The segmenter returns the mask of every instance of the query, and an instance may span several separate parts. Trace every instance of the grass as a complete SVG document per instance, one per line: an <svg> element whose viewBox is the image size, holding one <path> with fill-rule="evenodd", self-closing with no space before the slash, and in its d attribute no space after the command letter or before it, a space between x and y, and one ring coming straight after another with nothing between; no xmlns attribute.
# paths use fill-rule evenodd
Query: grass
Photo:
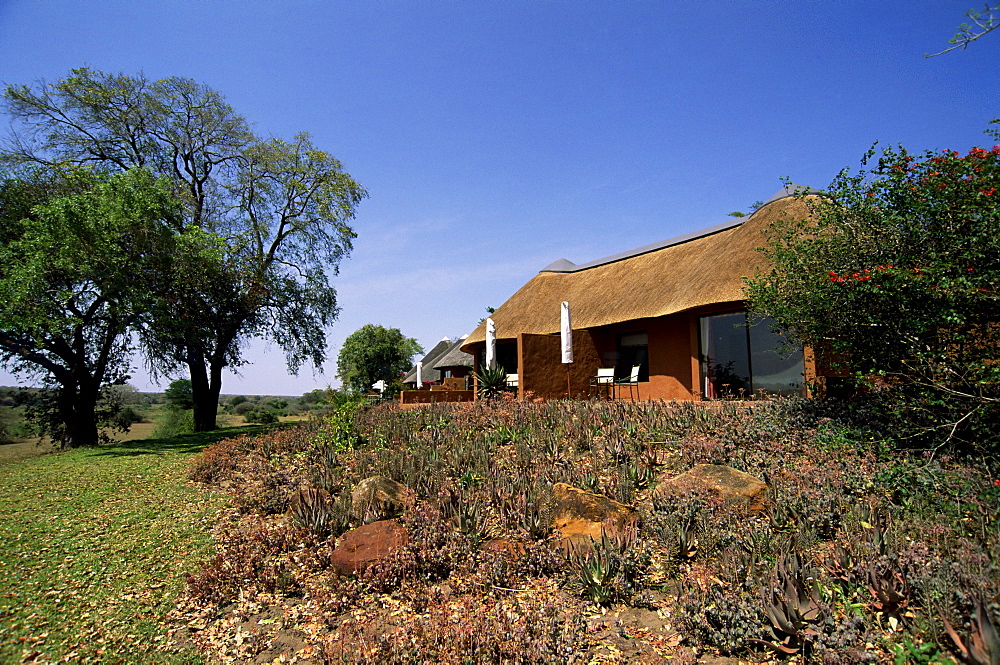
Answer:
<svg viewBox="0 0 1000 665"><path fill-rule="evenodd" d="M0 662L62 662L181 663L200 661L194 649L167 651L165 618L183 585L183 573L195 571L212 549L210 530L227 497L197 489L186 482L188 459L207 445L235 433L235 429L168 439L132 440L105 447L65 452L0 464Z"/></svg>

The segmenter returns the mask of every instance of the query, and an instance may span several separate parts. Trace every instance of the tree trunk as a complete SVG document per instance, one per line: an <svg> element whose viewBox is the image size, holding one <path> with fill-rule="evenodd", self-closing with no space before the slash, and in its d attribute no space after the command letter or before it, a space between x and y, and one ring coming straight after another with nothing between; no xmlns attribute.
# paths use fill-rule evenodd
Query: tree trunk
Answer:
<svg viewBox="0 0 1000 665"><path fill-rule="evenodd" d="M217 429L216 417L222 385L222 369L226 363L220 362L213 358L209 364L209 376L208 395L205 400L210 400L213 407L211 414L211 430Z"/></svg>
<svg viewBox="0 0 1000 665"><path fill-rule="evenodd" d="M99 437L95 411L100 392L91 382L86 381L79 384L63 385L58 388L58 407L59 416L64 426L61 443L63 447L72 448L87 446L96 446L99 442Z"/></svg>
<svg viewBox="0 0 1000 665"><path fill-rule="evenodd" d="M194 432L214 431L217 427L216 417L218 408L218 399L221 386L221 382L215 382L215 386L211 385L207 370L204 356L200 351L189 349L187 355L187 359L192 389Z"/></svg>

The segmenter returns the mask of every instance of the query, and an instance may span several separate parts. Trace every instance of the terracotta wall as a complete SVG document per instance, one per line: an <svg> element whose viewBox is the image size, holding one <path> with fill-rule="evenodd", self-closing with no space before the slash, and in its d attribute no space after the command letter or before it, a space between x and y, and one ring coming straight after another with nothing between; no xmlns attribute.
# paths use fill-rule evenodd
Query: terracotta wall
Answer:
<svg viewBox="0 0 1000 665"><path fill-rule="evenodd" d="M468 390L404 390L400 392L400 404L422 404L452 402L471 402L474 398L474 391Z"/></svg>
<svg viewBox="0 0 1000 665"><path fill-rule="evenodd" d="M519 357L519 396L523 398L529 393L534 397L549 399L565 398L569 389L574 397L585 398L589 395L590 378L596 375L596 369L602 365L589 330L573 330L574 362L564 365L561 361L561 341L559 335L522 334L518 335ZM569 370L569 378L567 382L567 366Z"/></svg>
<svg viewBox="0 0 1000 665"><path fill-rule="evenodd" d="M698 360L697 317L686 313L680 313L671 316L650 320L648 328L649 379L648 383L640 384L640 398L649 400L664 399L690 400L699 398L698 386L700 370Z"/></svg>
<svg viewBox="0 0 1000 665"><path fill-rule="evenodd" d="M590 381L598 368L614 366L617 338L620 334L642 331L648 332L649 380L638 384L638 400L701 400L698 321L701 315L738 310L742 303L721 303L717 305L663 317L639 320L592 330L574 330L574 363L570 365L570 384L573 396L586 398L589 394ZM561 362L560 335L519 334L518 338L519 396L524 397L526 392L547 399L565 398L567 394L566 368ZM807 349L805 360L806 382L817 383L817 374L823 374L822 366L817 373L817 361ZM629 399L630 392L626 389L620 392L624 399Z"/></svg>
<svg viewBox="0 0 1000 665"><path fill-rule="evenodd" d="M649 380L640 382L638 388L638 399L645 400L670 399L687 400L700 398L697 390L700 371L697 356L698 341L697 334L697 317L687 313L681 313L670 316L632 321L624 324L594 330L592 334L602 368L615 365L617 337L623 334L644 331L648 334L648 368ZM630 398L631 392L627 389L618 392L626 399Z"/></svg>

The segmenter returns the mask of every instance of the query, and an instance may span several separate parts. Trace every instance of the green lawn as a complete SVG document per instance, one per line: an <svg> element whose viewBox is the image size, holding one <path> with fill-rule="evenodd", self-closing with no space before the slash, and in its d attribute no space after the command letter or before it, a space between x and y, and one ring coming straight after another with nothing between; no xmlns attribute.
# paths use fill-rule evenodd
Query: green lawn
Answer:
<svg viewBox="0 0 1000 665"><path fill-rule="evenodd" d="M235 433L233 429L170 439L128 441L113 446L54 454L0 463L0 663L39 662L199 662L193 650L168 652L164 620L183 584L183 573L193 571L211 552L210 530L217 512L227 497L202 491L186 483L186 465L191 456L213 441Z"/></svg>

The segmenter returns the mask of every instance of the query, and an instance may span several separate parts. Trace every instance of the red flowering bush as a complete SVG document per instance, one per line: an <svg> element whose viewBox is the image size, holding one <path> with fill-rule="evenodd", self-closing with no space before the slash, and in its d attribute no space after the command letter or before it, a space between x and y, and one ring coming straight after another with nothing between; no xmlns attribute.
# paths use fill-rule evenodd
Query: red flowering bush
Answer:
<svg viewBox="0 0 1000 665"><path fill-rule="evenodd" d="M812 215L807 219L784 219L772 228L766 253L773 269L748 281L748 298L753 309L776 320L783 332L817 350L829 365L843 365L858 384L881 388L883 399L891 399L900 436L969 443L995 450L1000 444L1000 366L995 359L1000 337L1000 144L989 149L976 147L963 154L949 149L915 157L902 148L884 150L875 162L870 151L859 172L841 172L824 195L806 197ZM990 133L1000 140L1000 130Z"/></svg>

